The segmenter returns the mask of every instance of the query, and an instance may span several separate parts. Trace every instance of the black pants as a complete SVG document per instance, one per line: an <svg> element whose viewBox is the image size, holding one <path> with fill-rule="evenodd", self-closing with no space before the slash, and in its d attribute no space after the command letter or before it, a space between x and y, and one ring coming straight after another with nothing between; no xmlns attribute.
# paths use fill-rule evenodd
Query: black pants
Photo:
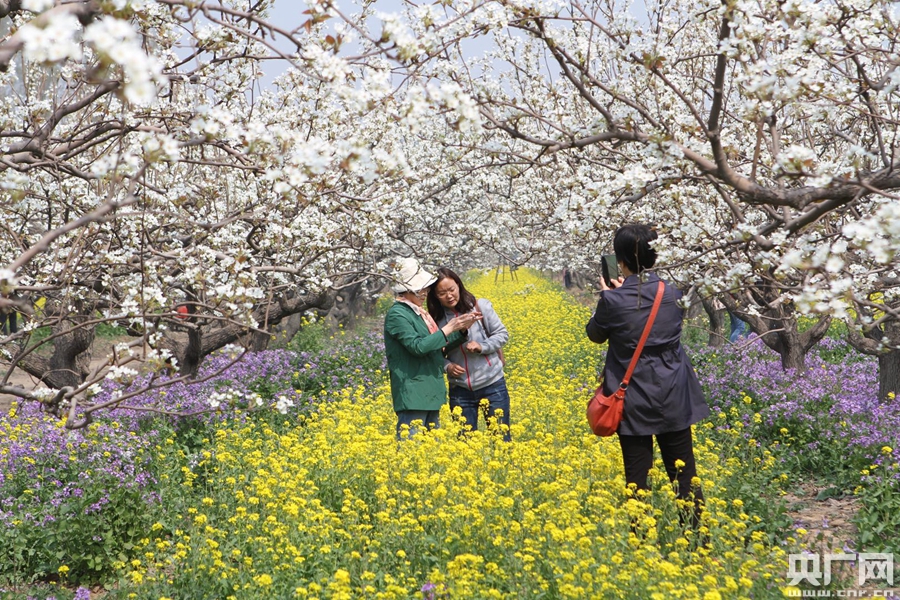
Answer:
<svg viewBox="0 0 900 600"><path fill-rule="evenodd" d="M6 314L0 314L0 331L4 335L17 332L17 312L11 311Z"/></svg>
<svg viewBox="0 0 900 600"><path fill-rule="evenodd" d="M696 474L696 465L693 451L691 429L689 427L683 430L655 435L669 480L678 483L677 498L694 503L694 508L690 523L695 528L699 523L699 516L702 508L703 496L701 488L691 483ZM653 464L653 435L633 436L619 434L619 440L623 455L626 484L635 484L639 490L649 490L648 474ZM680 468L675 467L676 460L684 461L684 466Z"/></svg>

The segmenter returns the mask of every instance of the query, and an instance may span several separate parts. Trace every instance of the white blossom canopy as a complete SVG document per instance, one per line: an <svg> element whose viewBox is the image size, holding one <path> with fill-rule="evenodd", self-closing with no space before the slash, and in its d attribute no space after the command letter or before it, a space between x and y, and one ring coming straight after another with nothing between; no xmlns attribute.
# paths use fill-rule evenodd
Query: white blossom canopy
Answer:
<svg viewBox="0 0 900 600"><path fill-rule="evenodd" d="M677 284L716 296L779 345L807 347L826 331L829 316L856 320L855 340L875 353L898 345L897 257L900 240L898 129L898 7L888 1L624 2L609 0L446 0L434 3L405 2L390 14L377 2L308 1L289 23L270 19L271 0L253 2L0 0L0 22L8 29L0 45L0 144L0 208L5 235L0 241L0 301L33 313L28 328L52 327L53 360L33 351L30 330L6 338L6 359L63 391L53 402L79 398L99 374L77 365L101 320L125 324L162 364L174 358L189 363L228 343L257 339L288 315L326 304L337 288L386 275L391 256L415 254L431 265L448 264L459 269L507 264L592 271L618 225L636 220L656 224L661 263ZM259 77L273 60L290 66L271 88L263 89ZM804 339L795 326L800 314L823 316ZM190 306L190 318L178 319L177 306ZM129 360L121 351L110 362Z"/></svg>

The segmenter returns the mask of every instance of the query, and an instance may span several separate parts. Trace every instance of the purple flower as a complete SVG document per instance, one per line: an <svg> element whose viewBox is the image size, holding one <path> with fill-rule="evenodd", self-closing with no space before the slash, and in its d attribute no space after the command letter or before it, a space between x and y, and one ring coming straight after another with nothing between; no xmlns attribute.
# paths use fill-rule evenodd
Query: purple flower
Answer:
<svg viewBox="0 0 900 600"><path fill-rule="evenodd" d="M778 441L782 455L790 457L811 468L815 468L815 461L844 465L849 474L876 459L882 446L900 447L900 399L878 399L877 358L857 353L842 341L826 338L808 353L803 371L783 370L779 356L758 341L745 347L706 348L693 353L697 372L714 413L723 412L728 418L723 422L716 418L717 427L728 428L738 420L743 423L745 433L770 446ZM900 450L895 450L894 460L900 459ZM754 418L762 418L762 423L755 423ZM740 416L732 416L735 409Z"/></svg>
<svg viewBox="0 0 900 600"><path fill-rule="evenodd" d="M79 587L76 591L74 595L73 600L90 600L90 590L85 587Z"/></svg>
<svg viewBox="0 0 900 600"><path fill-rule="evenodd" d="M226 418L244 419L249 412L274 406L279 397L295 411L312 410L317 402L346 385L374 385L385 376L383 344L377 333L365 339L327 351L300 354L281 350L245 354L237 364L226 354L211 355L201 366L197 384L181 382L161 387L166 378L143 375L126 387L106 380L92 402L106 402L116 394L136 393L119 408L100 414L90 427L72 431L64 429L56 418L41 413L39 404L23 404L12 417L0 413L0 436L5 448L0 460L0 525L38 549L49 529L66 533L57 537L70 545L69 580L76 583L89 569L93 578L97 566L77 565L75 556L88 556L103 544L128 542L129 531L139 534L165 511L160 469L171 470L171 461L177 459L166 440L175 428L213 425ZM58 548L42 548L55 554L33 557L34 565L0 565L0 576L7 568L21 571L54 561ZM230 400L215 411L210 411L209 397L225 393ZM186 466L196 468L200 459L189 453ZM75 598L89 599L90 591L80 587ZM177 417L175 413L195 415L189 420ZM2 435L17 428L16 437ZM81 530L74 530L72 523L82 523Z"/></svg>

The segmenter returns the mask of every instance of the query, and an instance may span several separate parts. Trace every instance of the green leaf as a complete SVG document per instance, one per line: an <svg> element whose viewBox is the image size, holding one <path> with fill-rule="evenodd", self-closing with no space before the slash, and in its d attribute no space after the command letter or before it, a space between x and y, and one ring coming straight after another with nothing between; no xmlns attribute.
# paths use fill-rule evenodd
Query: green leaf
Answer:
<svg viewBox="0 0 900 600"><path fill-rule="evenodd" d="M833 498L843 498L845 494L841 488L837 487L829 487L819 491L816 497L816 501L822 501Z"/></svg>

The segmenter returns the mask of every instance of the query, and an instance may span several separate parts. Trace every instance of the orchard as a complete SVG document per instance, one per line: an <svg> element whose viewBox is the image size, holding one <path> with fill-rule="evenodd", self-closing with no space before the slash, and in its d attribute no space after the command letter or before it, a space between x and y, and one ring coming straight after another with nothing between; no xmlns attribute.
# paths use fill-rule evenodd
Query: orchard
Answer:
<svg viewBox="0 0 900 600"><path fill-rule="evenodd" d="M900 383L900 157L900 9L891 1L619 2L615 0L315 1L306 2L157 0L0 0L0 393L15 402L0 424L0 564L0 589L23 595L109 594L136 597L468 597L559 597L780 597L788 587L788 555L807 548L777 499L806 477L860 499L853 551L892 552L899 532L895 402ZM706 527L720 543L704 547L669 523L673 504L661 485L650 499L625 501L613 447L586 434L582 403L603 357L582 338L589 311L547 278L564 270L585 286L594 283L617 226L647 222L658 230L659 274L685 292L685 309L709 331L690 343L714 416L696 428L711 492ZM449 428L398 454L392 443L379 342L359 332L329 340L321 320L372 324L400 256L415 256L428 266L450 265L496 303L513 330L509 378L518 378L512 445L499 445L488 435L461 444ZM556 307L555 349L534 338L528 314ZM734 347L721 344L725 310L749 324L752 342ZM459 507L478 501L493 510L472 515ZM642 520L640 536L621 523ZM436 467L422 458L446 455Z"/></svg>

